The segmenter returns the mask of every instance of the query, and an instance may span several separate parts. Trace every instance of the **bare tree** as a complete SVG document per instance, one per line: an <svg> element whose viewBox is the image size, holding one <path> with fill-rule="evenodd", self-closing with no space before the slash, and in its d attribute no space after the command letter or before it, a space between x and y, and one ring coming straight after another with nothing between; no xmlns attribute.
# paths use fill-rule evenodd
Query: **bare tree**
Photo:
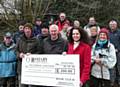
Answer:
<svg viewBox="0 0 120 87"><path fill-rule="evenodd" d="M3 21L4 18L4 20L11 28L15 28L17 25L17 20L26 20L32 22L34 21L37 16L41 16L39 17L44 18L44 15L48 13L57 14L59 14L60 12L64 12L68 15L66 16L72 20L78 19L83 25L87 23L88 18L91 16L95 16L100 23L102 25L107 24L108 21L113 18L119 20L120 20L120 15L119 17L120 12L119 7L120 9L120 4L119 6L120 0L0 0L0 8L2 8L2 11L0 11L1 12L4 11L1 16Z"/></svg>

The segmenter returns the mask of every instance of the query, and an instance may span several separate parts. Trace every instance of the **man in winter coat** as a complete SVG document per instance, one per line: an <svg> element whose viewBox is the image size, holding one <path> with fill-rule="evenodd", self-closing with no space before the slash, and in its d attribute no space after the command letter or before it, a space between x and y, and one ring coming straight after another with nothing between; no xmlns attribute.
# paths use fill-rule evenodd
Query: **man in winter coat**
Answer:
<svg viewBox="0 0 120 87"><path fill-rule="evenodd" d="M118 29L118 25L116 21L115 20L111 20L109 23L110 32L109 37L110 35L110 41L113 45L114 44L116 50L117 62L116 67L115 65L115 70L112 70L112 73L111 73L113 76L111 76L115 78L115 82L117 83L118 87L120 87L120 30ZM113 74L114 74L115 75L113 75Z"/></svg>
<svg viewBox="0 0 120 87"><path fill-rule="evenodd" d="M42 53L40 44L38 43L40 43L38 39L37 38L33 36L32 32L33 32L32 28L32 24L30 23L26 23L24 26L24 35L22 36L17 44L17 49L16 47L18 59L19 64L18 62L18 72L19 76L18 74L19 82L19 87L34 87L34 86L22 84L20 83L21 81L21 68L22 58L24 58L24 55L29 54L27 55L32 54L38 54Z"/></svg>
<svg viewBox="0 0 120 87"><path fill-rule="evenodd" d="M61 14L60 12L59 19L55 22L56 26L57 24L60 32L62 30L65 23L69 23L70 24L69 20L66 19L66 14L62 12Z"/></svg>
<svg viewBox="0 0 120 87"><path fill-rule="evenodd" d="M44 43L43 50L44 50L43 53L46 54L61 54L65 51L67 50L67 41L62 38L59 32L59 30L57 25L54 24L50 26L49 30L50 36L48 36L45 40L44 38L44 42L42 43Z"/></svg>
<svg viewBox="0 0 120 87"><path fill-rule="evenodd" d="M16 45L17 42L23 34L23 30L25 23L25 21L21 21L19 24L18 29L19 30L15 32L13 36L13 40Z"/></svg>
<svg viewBox="0 0 120 87"><path fill-rule="evenodd" d="M12 40L12 36L10 32L7 32L4 37L4 39L3 43L0 44L0 87L16 87L15 80L16 82L16 58L17 60L15 50L15 45Z"/></svg>

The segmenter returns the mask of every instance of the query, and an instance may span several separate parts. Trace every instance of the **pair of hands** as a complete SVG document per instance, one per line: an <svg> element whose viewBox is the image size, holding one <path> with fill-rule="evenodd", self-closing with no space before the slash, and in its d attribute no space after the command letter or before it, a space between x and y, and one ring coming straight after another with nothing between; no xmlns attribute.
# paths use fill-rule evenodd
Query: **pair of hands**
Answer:
<svg viewBox="0 0 120 87"><path fill-rule="evenodd" d="M96 64L100 65L101 66L102 65L101 60L102 59L97 56L95 60L94 60Z"/></svg>
<svg viewBox="0 0 120 87"><path fill-rule="evenodd" d="M21 53L20 53L19 57L22 58L24 58L25 55L30 55L32 53L25 53L27 54Z"/></svg>
<svg viewBox="0 0 120 87"><path fill-rule="evenodd" d="M95 63L100 64L101 63L101 59L100 58L96 58L95 61Z"/></svg>

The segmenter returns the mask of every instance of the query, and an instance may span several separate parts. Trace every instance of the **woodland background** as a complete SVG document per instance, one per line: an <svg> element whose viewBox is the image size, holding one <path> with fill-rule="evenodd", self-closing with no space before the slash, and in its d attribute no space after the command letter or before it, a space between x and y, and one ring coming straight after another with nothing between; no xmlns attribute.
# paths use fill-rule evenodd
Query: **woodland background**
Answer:
<svg viewBox="0 0 120 87"><path fill-rule="evenodd" d="M109 21L109 20L114 19L118 21L119 23L120 17L120 0L0 0L0 37L2 37L3 33L9 30L14 32L16 31L18 26L18 22L21 20L26 20L30 22L34 23L35 18L39 16L42 20L47 21L51 21L49 20L53 19L55 20L58 16L60 12L65 12L67 16L68 19L72 21L77 20L79 20L80 21L82 26L86 25L90 16L94 16L95 17L97 21L100 26L107 26Z"/></svg>

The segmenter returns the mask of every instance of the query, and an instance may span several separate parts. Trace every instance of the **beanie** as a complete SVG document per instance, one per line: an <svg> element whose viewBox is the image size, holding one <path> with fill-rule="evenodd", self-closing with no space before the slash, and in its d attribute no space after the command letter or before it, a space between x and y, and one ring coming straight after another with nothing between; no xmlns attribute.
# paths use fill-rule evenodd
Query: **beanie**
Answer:
<svg viewBox="0 0 120 87"><path fill-rule="evenodd" d="M109 34L108 36L109 32L107 28L101 28L100 32L99 30L99 36L101 32L102 33L105 33L107 35L107 39L109 39Z"/></svg>

